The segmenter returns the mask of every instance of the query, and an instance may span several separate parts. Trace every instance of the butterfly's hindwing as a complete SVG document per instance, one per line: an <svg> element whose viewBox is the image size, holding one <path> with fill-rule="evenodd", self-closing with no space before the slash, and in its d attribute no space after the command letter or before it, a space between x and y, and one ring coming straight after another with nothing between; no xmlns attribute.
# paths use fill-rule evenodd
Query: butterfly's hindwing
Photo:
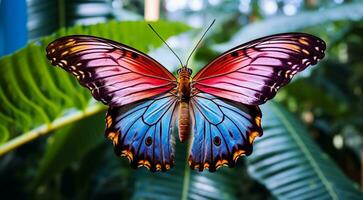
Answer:
<svg viewBox="0 0 363 200"><path fill-rule="evenodd" d="M256 136L262 136L261 121L261 113L258 106L252 106L223 99L204 93L197 93L192 97L191 102L192 128L193 136L189 159L189 165L194 169L214 171L220 167L226 165L230 167L234 166L239 156L244 155L249 155L252 151L252 144Z"/></svg>
<svg viewBox="0 0 363 200"><path fill-rule="evenodd" d="M51 63L64 69L75 76L81 84L91 90L93 97L111 106L120 106L167 92L176 86L176 79L171 73L155 60L143 53L125 45L109 40L91 36L83 36L75 35L60 38L49 44L47 48L47 56Z"/></svg>
<svg viewBox="0 0 363 200"><path fill-rule="evenodd" d="M297 72L300 72L310 65L315 64L324 57L324 51L326 47L324 41L312 35L301 33L288 33L284 34L280 34L258 39L236 47L226 52L211 62L195 75L193 82L194 87L201 91L220 97L250 105L259 105L274 97L278 89L287 84Z"/></svg>
<svg viewBox="0 0 363 200"><path fill-rule="evenodd" d="M119 107L113 107L109 108L106 118L106 128L105 135L113 141L116 155L126 156L130 160L131 166L136 167L144 166L153 171L165 171L170 169L174 163L174 139L172 133L175 122L175 109L177 105L177 100L173 93L167 93L151 99L147 99L140 102Z"/></svg>

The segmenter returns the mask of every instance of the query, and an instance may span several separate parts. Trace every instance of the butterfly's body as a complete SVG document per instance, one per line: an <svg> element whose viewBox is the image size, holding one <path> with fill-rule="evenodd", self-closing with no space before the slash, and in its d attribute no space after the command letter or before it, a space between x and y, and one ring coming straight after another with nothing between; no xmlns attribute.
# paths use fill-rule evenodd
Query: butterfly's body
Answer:
<svg viewBox="0 0 363 200"><path fill-rule="evenodd" d="M116 154L128 157L133 167L145 166L152 171L167 171L174 165L173 127L177 118L180 141L185 142L190 134L189 166L194 169L214 171L220 167L226 165L232 168L240 155L248 155L252 153L252 145L256 136L262 136L261 119L262 115L258 105L262 104L274 97L278 89L287 84L295 74L316 63L324 57L325 42L315 36L303 33L285 33L260 38L234 48L224 53L209 63L192 77L191 69L184 66L178 70L178 77L176 77L158 62L147 55L129 46L106 39L90 36L79 35L62 37L49 44L47 48L47 56L51 63L61 67L76 77L82 85L91 90L94 98L101 101L109 106L106 118L106 125L105 136L113 141Z"/></svg>
<svg viewBox="0 0 363 200"><path fill-rule="evenodd" d="M191 93L191 69L189 69L185 66L184 66L179 70L178 71L178 78L177 95L179 103L178 124L178 128L179 138L181 142L183 142L187 139L190 134L190 121L189 104Z"/></svg>

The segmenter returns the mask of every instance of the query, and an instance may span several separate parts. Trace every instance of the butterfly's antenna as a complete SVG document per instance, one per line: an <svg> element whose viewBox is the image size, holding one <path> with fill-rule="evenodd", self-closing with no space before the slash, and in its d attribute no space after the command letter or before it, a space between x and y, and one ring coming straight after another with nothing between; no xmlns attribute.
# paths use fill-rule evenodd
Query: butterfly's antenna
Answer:
<svg viewBox="0 0 363 200"><path fill-rule="evenodd" d="M155 30L150 23L149 25L148 23L149 26L156 35L162 40L171 51L177 58L179 61L182 67L183 67L183 64L181 60L178 56L166 42Z"/></svg>
<svg viewBox="0 0 363 200"><path fill-rule="evenodd" d="M206 34L215 22L216 20L214 19L210 25L208 27L202 36L199 40L195 47L194 48L191 52L186 62L185 66L189 65L188 64L189 59L190 59L194 52L197 48L205 36Z"/></svg>

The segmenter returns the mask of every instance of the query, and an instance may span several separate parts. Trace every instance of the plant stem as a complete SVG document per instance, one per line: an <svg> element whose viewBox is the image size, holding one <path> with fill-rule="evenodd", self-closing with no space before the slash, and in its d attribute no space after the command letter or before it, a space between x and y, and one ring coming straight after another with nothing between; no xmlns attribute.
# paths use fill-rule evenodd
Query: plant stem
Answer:
<svg viewBox="0 0 363 200"><path fill-rule="evenodd" d="M95 114L104 110L105 110L106 107L100 104L96 104L96 105L91 106L86 109L82 111L76 111L70 114L57 119L49 124L45 124L38 127L28 132L24 133L17 137L0 146L0 156L5 154L28 142L48 133L52 131L60 128L71 123L78 121L84 118Z"/></svg>
<svg viewBox="0 0 363 200"><path fill-rule="evenodd" d="M188 198L189 189L191 172L188 162L188 152L186 155L185 167L183 179L183 188L181 198L181 200L187 200Z"/></svg>

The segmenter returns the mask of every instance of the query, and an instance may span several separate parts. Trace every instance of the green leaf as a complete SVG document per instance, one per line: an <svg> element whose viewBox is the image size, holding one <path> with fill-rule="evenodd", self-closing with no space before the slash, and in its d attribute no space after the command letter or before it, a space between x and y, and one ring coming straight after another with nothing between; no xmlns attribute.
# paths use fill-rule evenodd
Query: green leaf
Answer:
<svg viewBox="0 0 363 200"><path fill-rule="evenodd" d="M251 175L261 182L279 199L362 199L363 195L358 188L338 168L334 162L324 153L319 148L312 140L309 136L305 126L290 113L276 103L272 102L262 106L263 115L262 122L264 130L264 134L261 138L257 139L254 145L254 153L248 159L248 167Z"/></svg>
<svg viewBox="0 0 363 200"><path fill-rule="evenodd" d="M0 132L0 142L7 142L0 146L0 155L26 142L50 131L58 129L65 124L76 121L105 109L105 107L98 104L92 104L90 92L86 89L81 87L74 77L60 69L51 66L45 55L45 49L48 44L55 39L64 35L81 34L88 34L108 38L131 46L144 52L146 52L163 44L149 28L145 21L121 22L111 21L107 23L85 26L77 26L67 29L63 29L50 36L42 38L38 41L31 42L24 48L13 54L0 59L0 100L2 103L0 109L0 130L8 130ZM184 32L191 28L179 22L170 22L160 21L151 23L159 30L159 33L165 38ZM81 112L69 112L69 110L75 108ZM82 111L85 111L86 115L82 115Z"/></svg>
<svg viewBox="0 0 363 200"><path fill-rule="evenodd" d="M54 177L54 175L60 172L71 163L82 158L85 154L105 141L104 134L104 113L97 113L99 114L83 119L77 123L71 124L55 132L52 136L48 138L47 145L44 155L40 162L40 165L38 169L37 174L33 183L35 185L46 182L49 179Z"/></svg>
<svg viewBox="0 0 363 200"><path fill-rule="evenodd" d="M300 13L293 16L279 16L268 18L264 20L252 23L244 27L233 36L231 40L224 44L216 45L215 49L219 51L224 51L228 49L246 42L260 37L278 33L288 32L292 32L300 30L306 28L320 25L332 22L347 20L356 21L363 19L363 2L357 2L329 8L316 10L317 11L305 11Z"/></svg>

